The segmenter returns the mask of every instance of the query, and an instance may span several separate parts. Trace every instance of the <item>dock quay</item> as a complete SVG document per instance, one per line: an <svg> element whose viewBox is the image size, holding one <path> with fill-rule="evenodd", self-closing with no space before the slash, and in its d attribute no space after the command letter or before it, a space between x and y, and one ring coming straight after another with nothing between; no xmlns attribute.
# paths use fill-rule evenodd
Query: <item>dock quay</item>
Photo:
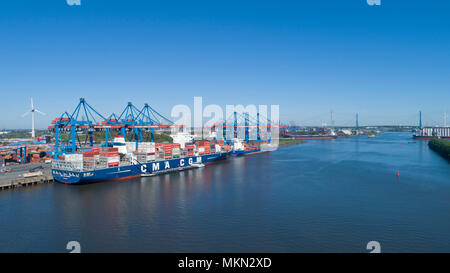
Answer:
<svg viewBox="0 0 450 273"><path fill-rule="evenodd" d="M9 189L21 187L26 187L39 184L49 183L54 182L53 178L51 174L44 174L44 175L32 177L24 178L17 178L9 180L0 180L0 190L4 190Z"/></svg>

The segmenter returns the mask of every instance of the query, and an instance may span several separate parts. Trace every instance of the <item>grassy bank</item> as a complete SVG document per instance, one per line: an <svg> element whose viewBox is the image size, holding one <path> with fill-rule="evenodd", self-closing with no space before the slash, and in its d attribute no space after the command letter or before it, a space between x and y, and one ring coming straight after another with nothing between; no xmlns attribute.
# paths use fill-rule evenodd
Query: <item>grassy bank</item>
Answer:
<svg viewBox="0 0 450 273"><path fill-rule="evenodd" d="M293 145L305 143L305 141L301 140L297 140L293 138L280 138L279 141L279 146L282 146Z"/></svg>
<svg viewBox="0 0 450 273"><path fill-rule="evenodd" d="M449 160L450 160L450 141L434 138L430 140L428 144L431 149L438 153L445 158Z"/></svg>

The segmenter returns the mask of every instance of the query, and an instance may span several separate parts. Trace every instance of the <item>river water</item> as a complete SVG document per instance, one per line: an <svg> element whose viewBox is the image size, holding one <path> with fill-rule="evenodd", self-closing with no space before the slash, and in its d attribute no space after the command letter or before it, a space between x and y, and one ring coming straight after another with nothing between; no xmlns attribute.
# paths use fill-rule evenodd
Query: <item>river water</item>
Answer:
<svg viewBox="0 0 450 273"><path fill-rule="evenodd" d="M382 252L450 252L450 163L428 148L426 142L413 140L410 133L384 133L373 139L364 137L311 141L301 145L283 147L274 152L235 158L203 168L159 176L116 182L106 182L83 186L70 186L56 183L0 192L0 252L66 252L67 241L79 241L82 252L368 252L365 247L369 241L379 241Z"/></svg>

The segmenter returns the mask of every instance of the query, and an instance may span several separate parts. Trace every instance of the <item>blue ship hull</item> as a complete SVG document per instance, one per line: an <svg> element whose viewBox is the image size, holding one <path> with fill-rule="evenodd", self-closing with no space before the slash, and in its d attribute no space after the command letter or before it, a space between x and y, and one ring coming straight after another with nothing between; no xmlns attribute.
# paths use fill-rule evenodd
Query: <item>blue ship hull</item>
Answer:
<svg viewBox="0 0 450 273"><path fill-rule="evenodd" d="M91 171L87 171L79 172L55 169L52 169L52 173L53 177L56 181L68 184L86 184L104 181L128 179L141 176L143 174L150 174L155 175L165 173L172 171L177 171L190 168L193 163L202 163L206 165L222 159L226 159L228 153L218 153L214 154L187 157L167 160L156 161L139 165L131 165L116 167L111 167L103 169L98 169Z"/></svg>

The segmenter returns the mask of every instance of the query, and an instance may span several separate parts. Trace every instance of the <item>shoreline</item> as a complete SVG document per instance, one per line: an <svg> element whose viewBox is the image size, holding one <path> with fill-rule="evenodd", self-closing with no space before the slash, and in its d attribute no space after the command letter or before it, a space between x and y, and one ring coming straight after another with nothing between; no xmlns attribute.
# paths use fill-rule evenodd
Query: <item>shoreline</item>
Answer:
<svg viewBox="0 0 450 273"><path fill-rule="evenodd" d="M428 143L429 148L440 155L441 156L445 159L449 161L450 161L450 141L440 139L436 138L432 138Z"/></svg>
<svg viewBox="0 0 450 273"><path fill-rule="evenodd" d="M293 138L280 138L279 141L279 146L281 147L294 145L303 144L307 142L303 140L297 140Z"/></svg>

